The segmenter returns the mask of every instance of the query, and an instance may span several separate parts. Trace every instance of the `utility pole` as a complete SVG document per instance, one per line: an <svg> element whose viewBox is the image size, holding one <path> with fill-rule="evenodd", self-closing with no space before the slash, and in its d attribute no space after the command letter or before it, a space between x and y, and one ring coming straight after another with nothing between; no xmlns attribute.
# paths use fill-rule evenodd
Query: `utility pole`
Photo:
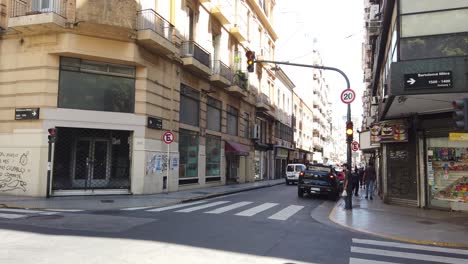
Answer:
<svg viewBox="0 0 468 264"><path fill-rule="evenodd" d="M318 69L329 70L335 71L341 74L344 78L346 82L346 88L351 89L349 80L347 76L344 72L337 68L324 66L316 65L303 64L284 62L280 62L268 60L253 60L251 59L253 63L270 63L278 65L286 65L302 67L314 68ZM347 140L347 163L349 167L350 171L352 167L351 152L351 142ZM349 103L347 106L347 123L352 121L351 120L351 107ZM254 56L253 59L255 58Z"/></svg>

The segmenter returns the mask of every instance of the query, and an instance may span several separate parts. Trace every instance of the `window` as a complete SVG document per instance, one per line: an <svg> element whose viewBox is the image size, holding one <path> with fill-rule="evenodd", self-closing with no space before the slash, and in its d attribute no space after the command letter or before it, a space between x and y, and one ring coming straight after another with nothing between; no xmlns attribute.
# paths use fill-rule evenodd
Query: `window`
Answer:
<svg viewBox="0 0 468 264"><path fill-rule="evenodd" d="M206 176L220 176L221 151L221 139L222 138L214 136L208 135L206 137Z"/></svg>
<svg viewBox="0 0 468 264"><path fill-rule="evenodd" d="M198 133L188 130L180 129L179 135L180 139L179 146L180 164L179 171L179 178L183 178L198 177L198 148L199 140Z"/></svg>
<svg viewBox="0 0 468 264"><path fill-rule="evenodd" d="M238 111L237 109L233 107L228 105L227 112L227 132L228 134L237 136L238 134Z"/></svg>
<svg viewBox="0 0 468 264"><path fill-rule="evenodd" d="M244 130L244 137L246 138L250 138L250 114L246 112L245 114L244 112L244 123L245 121Z"/></svg>
<svg viewBox="0 0 468 264"><path fill-rule="evenodd" d="M181 123L183 123L194 126L199 126L199 100L200 96L199 92L181 83L180 98L180 113L179 119Z"/></svg>
<svg viewBox="0 0 468 264"><path fill-rule="evenodd" d="M74 58L61 57L60 64L58 107L63 108L103 111L133 113L135 100L135 67L120 65L115 65L92 61L88 61Z"/></svg>
<svg viewBox="0 0 468 264"><path fill-rule="evenodd" d="M221 115L222 105L221 101L215 99L211 97L208 97L207 104L207 129L220 132L221 130Z"/></svg>
<svg viewBox="0 0 468 264"><path fill-rule="evenodd" d="M188 6L188 10L189 26L189 31L188 40L194 40L194 26L195 22L194 18L194 14L193 10L189 7Z"/></svg>

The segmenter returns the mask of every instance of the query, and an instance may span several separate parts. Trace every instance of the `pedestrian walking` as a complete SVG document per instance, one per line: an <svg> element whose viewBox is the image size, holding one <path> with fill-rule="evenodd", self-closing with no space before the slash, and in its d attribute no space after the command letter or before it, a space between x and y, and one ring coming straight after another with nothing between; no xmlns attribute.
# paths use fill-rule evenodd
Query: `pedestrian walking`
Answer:
<svg viewBox="0 0 468 264"><path fill-rule="evenodd" d="M370 192L370 199L373 200L373 198L374 184L376 179L376 175L375 168L373 162L370 162L364 173L364 179L366 186L366 194L365 198L368 199Z"/></svg>
<svg viewBox="0 0 468 264"><path fill-rule="evenodd" d="M351 172L349 168L350 168L348 164L343 164L343 170L345 174L344 189L346 192L348 194L344 197L345 201L345 209L347 210L351 210L352 208L352 191Z"/></svg>
<svg viewBox="0 0 468 264"><path fill-rule="evenodd" d="M362 189L364 189L364 178L363 180L364 174L364 169L365 168L361 167L360 166L358 174L359 178L359 184Z"/></svg>
<svg viewBox="0 0 468 264"><path fill-rule="evenodd" d="M352 187L352 191L351 196L354 193L355 196L358 196L359 184L359 178L358 169L356 166L353 173L351 173L351 177L352 181L351 181L353 186Z"/></svg>

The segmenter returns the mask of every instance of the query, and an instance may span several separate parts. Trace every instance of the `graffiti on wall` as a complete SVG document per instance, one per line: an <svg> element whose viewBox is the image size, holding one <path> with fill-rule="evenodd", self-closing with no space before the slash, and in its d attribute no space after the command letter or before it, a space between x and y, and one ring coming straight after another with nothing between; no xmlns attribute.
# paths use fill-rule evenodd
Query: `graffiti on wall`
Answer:
<svg viewBox="0 0 468 264"><path fill-rule="evenodd" d="M147 159L146 166L145 175L148 176L155 173L165 173L169 169L173 170L178 169L179 158L178 154L171 154L171 158L169 159L167 155L167 153L157 152L149 152L151 153L147 153Z"/></svg>
<svg viewBox="0 0 468 264"><path fill-rule="evenodd" d="M5 192L17 190L27 191L27 183L25 180L31 172L30 151L4 151L0 150L0 192Z"/></svg>

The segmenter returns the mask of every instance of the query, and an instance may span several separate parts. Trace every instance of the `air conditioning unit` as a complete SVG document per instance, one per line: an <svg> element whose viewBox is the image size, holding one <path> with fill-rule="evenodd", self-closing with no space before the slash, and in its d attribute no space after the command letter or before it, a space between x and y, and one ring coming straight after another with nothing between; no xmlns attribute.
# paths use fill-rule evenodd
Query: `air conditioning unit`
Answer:
<svg viewBox="0 0 468 264"><path fill-rule="evenodd" d="M374 105L378 105L379 104L380 98L379 96L376 96L372 97L372 99L371 104Z"/></svg>
<svg viewBox="0 0 468 264"><path fill-rule="evenodd" d="M257 124L255 124L252 131L251 139L260 139L260 126Z"/></svg>

